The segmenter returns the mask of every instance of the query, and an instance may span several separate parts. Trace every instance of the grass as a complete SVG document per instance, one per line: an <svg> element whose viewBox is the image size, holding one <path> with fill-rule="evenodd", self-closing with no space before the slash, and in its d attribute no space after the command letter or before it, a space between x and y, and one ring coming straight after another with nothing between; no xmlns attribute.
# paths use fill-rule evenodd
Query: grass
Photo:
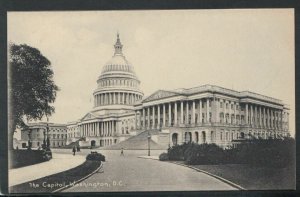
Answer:
<svg viewBox="0 0 300 197"><path fill-rule="evenodd" d="M100 162L92 161L85 161L84 163L72 169L52 175L28 182L13 186L9 188L11 194L12 193L50 193L71 183L74 183L74 181L77 181L82 178L96 170L100 165Z"/></svg>
<svg viewBox="0 0 300 197"><path fill-rule="evenodd" d="M193 165L193 167L200 169L219 176L239 185L248 190L295 190L296 175L295 166L290 166L283 168L275 168L257 167L248 165L240 164L227 164L225 165Z"/></svg>

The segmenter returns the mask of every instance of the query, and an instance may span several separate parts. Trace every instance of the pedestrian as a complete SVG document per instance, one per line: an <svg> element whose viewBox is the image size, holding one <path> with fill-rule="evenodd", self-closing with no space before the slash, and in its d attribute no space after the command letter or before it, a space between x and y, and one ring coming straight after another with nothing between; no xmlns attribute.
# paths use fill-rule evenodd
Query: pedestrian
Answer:
<svg viewBox="0 0 300 197"><path fill-rule="evenodd" d="M125 149L121 148L121 152L120 156L124 156L124 150Z"/></svg>
<svg viewBox="0 0 300 197"><path fill-rule="evenodd" d="M76 150L75 146L73 146L73 151L72 149L73 153L73 156L75 156Z"/></svg>

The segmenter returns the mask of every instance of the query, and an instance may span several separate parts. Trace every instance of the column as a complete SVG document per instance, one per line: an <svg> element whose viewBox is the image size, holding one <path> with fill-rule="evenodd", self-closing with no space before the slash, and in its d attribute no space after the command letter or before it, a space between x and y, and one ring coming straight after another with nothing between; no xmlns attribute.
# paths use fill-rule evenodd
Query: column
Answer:
<svg viewBox="0 0 300 197"><path fill-rule="evenodd" d="M188 124L189 116L189 104L187 100L186 103L186 115L185 124Z"/></svg>
<svg viewBox="0 0 300 197"><path fill-rule="evenodd" d="M259 106L259 126L262 127L262 117L261 106Z"/></svg>
<svg viewBox="0 0 300 197"><path fill-rule="evenodd" d="M269 121L269 109L267 109L266 112L266 121L267 119L266 124L267 128L270 128Z"/></svg>
<svg viewBox="0 0 300 197"><path fill-rule="evenodd" d="M109 133L108 126L108 121L104 122L106 123L106 135L107 137Z"/></svg>
<svg viewBox="0 0 300 197"><path fill-rule="evenodd" d="M152 106L152 129L155 129L155 106Z"/></svg>
<svg viewBox="0 0 300 197"><path fill-rule="evenodd" d="M157 129L161 128L160 127L160 105L157 106L158 118L158 122Z"/></svg>
<svg viewBox="0 0 300 197"><path fill-rule="evenodd" d="M111 138L112 134L112 121L109 121L109 135Z"/></svg>
<svg viewBox="0 0 300 197"><path fill-rule="evenodd" d="M223 123L226 124L226 115L227 111L226 106L226 101L224 98L223 103L223 112L224 116Z"/></svg>
<svg viewBox="0 0 300 197"><path fill-rule="evenodd" d="M281 109L280 114L280 128L282 131L283 127L283 111Z"/></svg>
<svg viewBox="0 0 300 197"><path fill-rule="evenodd" d="M165 108L165 104L163 104L163 127L165 127L165 113L166 115Z"/></svg>
<svg viewBox="0 0 300 197"><path fill-rule="evenodd" d="M137 131L137 111L135 111L135 128Z"/></svg>
<svg viewBox="0 0 300 197"><path fill-rule="evenodd" d="M254 109L255 109L255 115L254 116L255 118L254 121L255 119L254 124L257 128L258 124L257 120L258 116L258 112L257 107L256 105Z"/></svg>
<svg viewBox="0 0 300 197"><path fill-rule="evenodd" d="M106 134L106 122L103 122L103 135L105 138Z"/></svg>
<svg viewBox="0 0 300 197"><path fill-rule="evenodd" d="M143 128L146 129L146 125L145 127L146 123L145 125L146 119L145 112L145 108L143 108Z"/></svg>
<svg viewBox="0 0 300 197"><path fill-rule="evenodd" d="M181 110L180 108L181 111L180 112L180 123L183 124L184 124L183 119L183 101L181 101L180 106Z"/></svg>
<svg viewBox="0 0 300 197"><path fill-rule="evenodd" d="M112 121L112 133L114 136L115 132L115 121Z"/></svg>
<svg viewBox="0 0 300 197"><path fill-rule="evenodd" d="M113 104L114 104L118 103L116 101L116 96L114 91L113 96Z"/></svg>
<svg viewBox="0 0 300 197"><path fill-rule="evenodd" d="M235 102L234 104L234 122L233 123L235 126L237 122L236 113L237 104Z"/></svg>
<svg viewBox="0 0 300 197"><path fill-rule="evenodd" d="M206 107L207 105L206 109L207 107L206 111L206 115L207 117L206 121L208 124L209 120L209 101L210 103L209 98L207 98L207 100L206 105L207 103Z"/></svg>
<svg viewBox="0 0 300 197"><path fill-rule="evenodd" d="M202 101L200 98L199 103L199 123L203 124L202 123Z"/></svg>
<svg viewBox="0 0 300 197"><path fill-rule="evenodd" d="M264 106L263 109L263 125L265 129L267 125L266 120L266 111Z"/></svg>
<svg viewBox="0 0 300 197"><path fill-rule="evenodd" d="M229 121L228 119L229 123L230 125L231 123L231 117L232 111L231 107L232 103L233 102L229 101L229 111L228 109L229 113Z"/></svg>
<svg viewBox="0 0 300 197"><path fill-rule="evenodd" d="M175 100L174 107L174 125L177 125L177 103Z"/></svg>
<svg viewBox="0 0 300 197"><path fill-rule="evenodd" d="M192 104L192 118L191 123L194 124L195 124L195 102L193 99Z"/></svg>
<svg viewBox="0 0 300 197"><path fill-rule="evenodd" d="M169 103L168 118L169 116L169 128L171 125L171 103Z"/></svg>
<svg viewBox="0 0 300 197"><path fill-rule="evenodd" d="M150 129L150 107L147 107L147 120L148 124L147 128Z"/></svg>
<svg viewBox="0 0 300 197"><path fill-rule="evenodd" d="M251 103L250 108L250 123L252 127L253 125L253 106Z"/></svg>
<svg viewBox="0 0 300 197"><path fill-rule="evenodd" d="M103 138L104 134L104 130L105 130L104 126L104 122L101 122L101 135Z"/></svg>
<svg viewBox="0 0 300 197"><path fill-rule="evenodd" d="M248 124L248 104L246 103L245 116L245 120L247 126Z"/></svg>
<svg viewBox="0 0 300 197"><path fill-rule="evenodd" d="M271 128L274 128L273 120L274 118L273 114L273 110L271 109L270 108L270 112L271 122Z"/></svg>

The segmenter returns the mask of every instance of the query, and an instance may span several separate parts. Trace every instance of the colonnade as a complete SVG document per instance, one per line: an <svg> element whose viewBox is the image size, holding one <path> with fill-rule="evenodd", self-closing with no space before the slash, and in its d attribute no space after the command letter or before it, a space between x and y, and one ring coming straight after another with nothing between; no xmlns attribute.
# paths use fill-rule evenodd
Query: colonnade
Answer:
<svg viewBox="0 0 300 197"><path fill-rule="evenodd" d="M114 135L116 132L116 123L115 119L110 121L99 122L83 123L79 125L79 129L81 137L86 137L86 136L90 137L95 136L105 137L114 136Z"/></svg>
<svg viewBox="0 0 300 197"><path fill-rule="evenodd" d="M288 113L281 109L270 108L270 107L248 103L240 103L237 101L223 100L225 99L211 98L206 98L193 100L177 101L149 106L146 106L139 110L136 110L136 121L138 117L140 119L137 122L136 127L140 129L158 129L162 127L182 126L188 126L215 123L229 125L247 125L251 127L256 127L280 130L285 129L284 125L288 126Z"/></svg>
<svg viewBox="0 0 300 197"><path fill-rule="evenodd" d="M283 129L287 129L289 128L284 128L284 126L287 126L289 113L285 112L285 111L264 106L250 104L246 103L245 106L245 116L246 124L251 126L253 127L257 127L273 129L281 130Z"/></svg>
<svg viewBox="0 0 300 197"><path fill-rule="evenodd" d="M141 99L142 99L142 96L138 94L134 93L122 92L109 92L107 93L101 93L94 95L94 106L110 105L115 104L132 104Z"/></svg>
<svg viewBox="0 0 300 197"><path fill-rule="evenodd" d="M179 101L167 103L157 104L159 105L148 106L143 108L136 113L140 113L139 119L140 117L139 125L137 125L138 128L151 129L157 129L161 127L165 127L178 126L184 124L196 124L200 122L205 123L211 122L212 118L211 99L207 98L207 99L194 100L190 101ZM198 106L196 110L196 105Z"/></svg>

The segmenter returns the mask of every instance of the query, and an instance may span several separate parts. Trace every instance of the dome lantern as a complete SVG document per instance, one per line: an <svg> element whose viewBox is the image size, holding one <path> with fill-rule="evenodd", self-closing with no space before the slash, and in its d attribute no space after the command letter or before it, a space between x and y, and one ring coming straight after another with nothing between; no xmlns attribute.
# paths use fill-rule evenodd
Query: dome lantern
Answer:
<svg viewBox="0 0 300 197"><path fill-rule="evenodd" d="M118 32L117 34L117 40L114 46L115 50L114 55L123 55L122 52L122 48L123 46L120 41L119 34Z"/></svg>

